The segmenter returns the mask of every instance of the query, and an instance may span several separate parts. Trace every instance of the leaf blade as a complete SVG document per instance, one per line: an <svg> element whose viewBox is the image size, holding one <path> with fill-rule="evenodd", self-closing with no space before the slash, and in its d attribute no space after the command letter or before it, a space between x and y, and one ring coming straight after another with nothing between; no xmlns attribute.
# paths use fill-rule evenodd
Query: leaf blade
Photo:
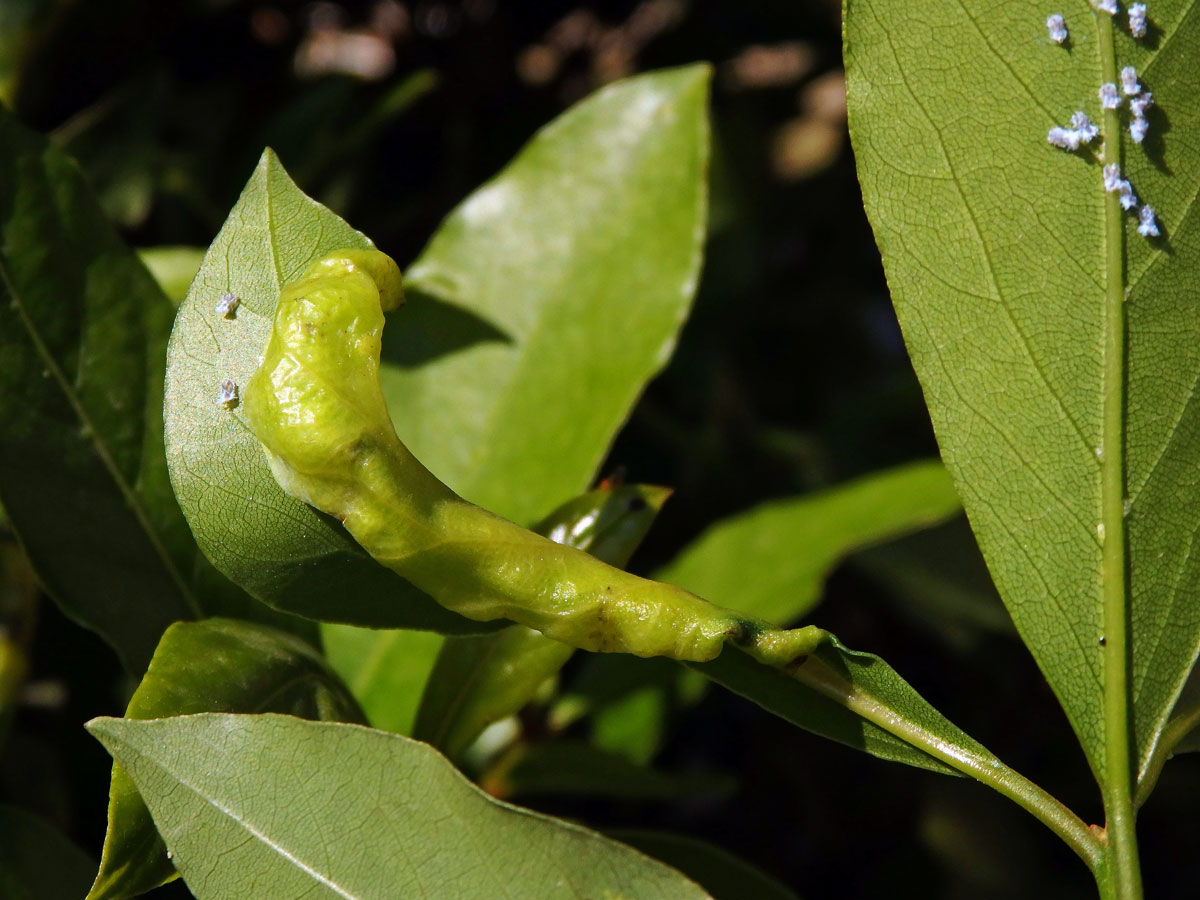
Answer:
<svg viewBox="0 0 1200 900"><path fill-rule="evenodd" d="M44 585L70 616L103 635L133 674L143 671L163 630L173 621L198 616L200 605L185 575L195 551L166 481L161 442L161 375L171 307L133 253L123 245L90 194L81 173L69 159L0 110L0 164L9 176L0 180L0 224L6 239L0 262L0 435L0 497Z"/></svg>
<svg viewBox="0 0 1200 900"><path fill-rule="evenodd" d="M177 317L168 349L165 412L166 453L175 494L201 549L219 571L259 600L284 611L312 618L377 626L410 627L452 632L488 630L448 611L373 560L335 523L282 491L271 474L260 446L241 418L240 409L225 410L215 401L220 383L227 379L243 386L259 364L280 287L297 277L311 259L341 247L368 247L368 239L297 189L273 153L266 151L224 226L210 247ZM214 306L227 290L242 300L231 319L217 313ZM356 604L343 603L347 586L355 588Z"/></svg>
<svg viewBox="0 0 1200 900"><path fill-rule="evenodd" d="M412 451L461 496L517 522L531 522L586 488L614 435L646 381L665 363L693 296L699 272L707 199L707 67L694 66L643 75L609 86L569 110L535 136L509 166L452 213L405 275L418 305L422 294L476 320L478 341L414 368L388 367L382 377L397 430ZM392 358L420 355L422 335L412 332L393 337Z"/></svg>
<svg viewBox="0 0 1200 900"><path fill-rule="evenodd" d="M706 898L705 892L674 871L585 829L490 800L427 746L402 737L356 726L309 723L284 716L201 715L153 721L95 719L88 727L132 773L152 809L190 889L202 900L254 893L254 884L270 883L279 894L317 890L346 899L448 894L467 900L500 897L513 883L546 900L619 892L642 898ZM329 828L305 832L304 824L327 821ZM292 801L282 808L271 798L285 795ZM237 791L239 777L254 789Z"/></svg>
<svg viewBox="0 0 1200 900"><path fill-rule="evenodd" d="M285 712L323 720L363 722L362 712L323 660L309 645L282 631L249 622L215 618L197 622L178 622L166 630L146 673L129 702L125 715L131 719L152 719L203 712ZM87 900L116 900L136 896L177 877L145 804L126 772L114 763L109 796L108 825L100 865Z"/></svg>
<svg viewBox="0 0 1200 900"><path fill-rule="evenodd" d="M1076 19L1070 52L1049 44L1040 17L1017 3L1003 8L972 1L913 16L887 0L848 0L846 33L851 129L866 201L897 310L943 452L996 583L1022 636L1065 709L1099 780L1106 784L1103 679L1101 484L1105 340L1105 198L1098 164L1046 146L1046 129L1066 122L1075 108L1096 113L1096 86L1103 78L1092 17ZM1169 236L1166 243L1148 243L1126 222L1127 354L1124 447L1126 485L1131 502L1127 524L1134 736L1140 765L1151 755L1200 643L1200 615L1181 598L1194 593L1200 571L1167 532L1194 531L1199 492L1188 475L1195 457L1183 448L1200 437L1200 416L1191 404L1200 357L1190 315L1198 241L1190 198L1200 189L1194 145L1182 139L1200 127L1190 92L1195 76L1189 61L1200 48L1200 21L1193 0L1179 0L1156 7L1152 16L1170 30L1157 50L1117 30L1118 65L1135 65L1159 103L1146 146L1125 145L1123 172L1143 201L1153 204ZM967 59L964 79L946 79L940 60Z"/></svg>

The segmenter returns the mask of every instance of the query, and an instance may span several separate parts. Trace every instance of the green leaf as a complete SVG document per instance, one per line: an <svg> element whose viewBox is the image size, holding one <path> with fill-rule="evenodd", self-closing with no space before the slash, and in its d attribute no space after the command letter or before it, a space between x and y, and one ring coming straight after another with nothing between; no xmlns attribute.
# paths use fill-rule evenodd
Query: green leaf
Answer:
<svg viewBox="0 0 1200 900"><path fill-rule="evenodd" d="M0 806L0 896L8 900L61 900L83 896L91 879L96 865L87 855L63 835L40 818L11 806Z"/></svg>
<svg viewBox="0 0 1200 900"><path fill-rule="evenodd" d="M798 727L884 759L947 774L960 774L943 762L788 676L783 671L760 665L742 653L726 652L711 662L686 665ZM818 650L817 656L845 679L851 689L891 710L897 719L936 736L947 746L964 748L1000 765L998 760L939 713L881 659L873 654L851 651L835 640Z"/></svg>
<svg viewBox="0 0 1200 900"><path fill-rule="evenodd" d="M161 439L161 393L164 347L172 309L142 265L105 220L75 164L0 109L0 417L0 499L44 585L70 616L98 632L114 647L129 672L143 672L164 629L174 620L196 617L202 609L187 579L196 552L167 482Z"/></svg>
<svg viewBox="0 0 1200 900"><path fill-rule="evenodd" d="M995 581L1019 631L1058 696L1102 785L1123 777L1121 759L1106 773L1105 683L1115 704L1128 668L1135 767L1152 754L1200 644L1200 555L1191 553L1191 536L1200 526L1200 480L1194 478L1200 423L1195 373L1200 370L1200 322L1195 315L1200 239L1194 201L1200 190L1200 107L1195 102L1195 61L1200 52L1200 7L1192 0L1163 0L1150 8L1157 38L1133 41L1120 22L1079 9L1070 24L1069 49L1048 42L1043 9L1027 3L1002 4L970 0L913 13L912 5L894 0L848 0L845 33L851 130L864 195L898 314L942 450ZM1101 137L1139 197L1155 209L1165 238L1146 241L1102 186L1101 168L1090 148L1073 155L1047 145L1047 131L1082 108L1115 132ZM1097 86L1131 65L1156 100L1145 145L1133 145L1118 116L1098 116ZM1125 559L1126 578L1108 578L1109 624L1105 623L1104 547L1115 566ZM1102 63L1109 28L1115 30L1115 62ZM1129 665L1120 621L1130 621Z"/></svg>
<svg viewBox="0 0 1200 900"><path fill-rule="evenodd" d="M960 504L942 464L928 461L904 465L811 495L772 501L713 525L654 577L673 583L723 605L786 626L817 604L825 578L839 561L851 551L942 522L957 512Z"/></svg>
<svg viewBox="0 0 1200 900"><path fill-rule="evenodd" d="M205 252L202 248L187 246L162 246L143 248L137 251L139 257L159 285L164 294L173 302L179 304L185 298L188 289L202 261Z"/></svg>
<svg viewBox="0 0 1200 900"><path fill-rule="evenodd" d="M708 67L694 66L643 75L610 85L572 108L536 135L509 166L450 215L406 275L412 311L420 311L424 327L397 327L384 336L384 358L401 364L386 368L382 379L397 430L412 452L463 497L515 521L529 523L585 489L644 384L666 362L691 302L699 276L706 209Z"/></svg>
<svg viewBox="0 0 1200 900"><path fill-rule="evenodd" d="M179 622L166 631L146 673L130 701L125 714L128 719L154 719L204 712L280 712L319 720L363 722L362 711L319 654L292 635L259 625L235 620L211 619L200 622ZM177 876L143 800L121 765L113 764L107 832L99 871L87 900L114 900L136 896Z"/></svg>
<svg viewBox="0 0 1200 900"><path fill-rule="evenodd" d="M325 653L330 665L343 679L364 710L370 724L379 729L411 736L424 690L444 641L443 636L435 633L402 629L374 630L345 625L322 623L320 630Z"/></svg>
<svg viewBox="0 0 1200 900"><path fill-rule="evenodd" d="M491 794L508 797L561 796L589 796L636 801L663 801L708 795L727 795L737 787L736 778L714 773L672 773L637 764L623 756L608 752L581 741L556 740L519 747L516 758L483 783Z"/></svg>
<svg viewBox="0 0 1200 900"><path fill-rule="evenodd" d="M488 725L514 714L526 705L546 681L557 673L575 651L573 647L545 637L539 632L515 624L493 635L447 638L428 680L413 729L413 736L434 746L452 759L458 759Z"/></svg>
<svg viewBox="0 0 1200 900"><path fill-rule="evenodd" d="M797 896L778 881L740 858L717 846L693 837L665 832L637 829L612 829L606 834L680 870L708 890L715 900L797 900Z"/></svg>
<svg viewBox="0 0 1200 900"><path fill-rule="evenodd" d="M176 318L168 350L165 411L167 459L176 496L199 545L218 570L258 599L287 612L312 618L369 625L474 632L488 629L451 613L370 558L337 523L285 494L272 477L262 449L241 419L240 407L230 411L217 405L217 392L223 379L243 386L263 353L280 287L295 279L309 261L340 247L370 247L369 240L297 189L272 153L267 150L208 253ZM232 292L242 300L231 318L224 318L214 310L224 292ZM349 589L356 595L354 605L343 602Z"/></svg>
<svg viewBox="0 0 1200 900"><path fill-rule="evenodd" d="M537 898L626 897L642 900L698 900L707 894L675 871L588 830L495 801L478 790L430 747L403 737L356 726L309 722L278 716L203 715L151 721L95 719L87 727L130 773L146 800L190 890L201 900L257 896L267 884L274 896L328 895L363 900L419 896L452 896L459 900L486 900L512 893L516 884L523 895Z"/></svg>
<svg viewBox="0 0 1200 900"><path fill-rule="evenodd" d="M487 726L521 710L570 658L575 649L522 626L513 626L491 635L446 639L421 700L413 736L431 744L456 761ZM562 505L534 528L554 541L582 550L614 566L624 566L647 533L670 492L663 488L642 485L620 486L606 485Z"/></svg>
<svg viewBox="0 0 1200 900"><path fill-rule="evenodd" d="M663 683L650 683L596 709L591 716L591 743L598 748L619 754L637 763L647 764L659 750L663 740L668 708L668 694Z"/></svg>
<svg viewBox="0 0 1200 900"><path fill-rule="evenodd" d="M654 756L664 741L670 715L674 710L693 706L709 688L709 682L697 672L683 668L667 658L642 658L621 654L590 654L581 660L548 716L552 728L563 730L579 718L587 717L591 742L599 748L622 755L634 762L646 765Z"/></svg>

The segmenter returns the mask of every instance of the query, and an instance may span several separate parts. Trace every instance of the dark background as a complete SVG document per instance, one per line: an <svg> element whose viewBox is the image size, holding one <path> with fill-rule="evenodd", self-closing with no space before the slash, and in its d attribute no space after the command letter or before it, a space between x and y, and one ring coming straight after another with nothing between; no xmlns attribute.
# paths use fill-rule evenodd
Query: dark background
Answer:
<svg viewBox="0 0 1200 900"><path fill-rule="evenodd" d="M0 36L0 51L17 65L7 98L20 116L78 158L110 214L134 246L208 245L265 145L273 146L302 188L340 213L403 263L414 258L443 215L506 162L536 129L601 83L639 71L701 60L714 63L712 217L705 275L676 357L644 395L606 464L634 480L673 485L677 491L634 564L649 572L715 520L771 497L797 494L937 451L917 382L909 367L861 200L845 128L838 5L830 0L643 0L639 2L368 2L310 3L0 0L0 21L32 23L29 40ZM806 897L1090 897L1095 893L1084 867L1037 822L981 786L880 761L810 736L723 692L676 716L657 765L667 770L740 772L742 785L733 795L650 805L555 798L528 804L600 826L663 826L712 840L771 872ZM953 721L1095 822L1099 796L1077 744L1035 666L1004 624L965 522L853 559L835 574L814 619L856 648L878 652ZM39 810L97 855L104 830L108 757L79 727L90 716L120 713L127 689L111 652L44 602L41 606L33 687L0 758L0 800ZM1200 794L1200 768L1186 760L1169 765L1140 825L1148 897L1193 897L1200 880L1200 857L1190 812ZM888 577L897 560L928 574L940 600Z"/></svg>

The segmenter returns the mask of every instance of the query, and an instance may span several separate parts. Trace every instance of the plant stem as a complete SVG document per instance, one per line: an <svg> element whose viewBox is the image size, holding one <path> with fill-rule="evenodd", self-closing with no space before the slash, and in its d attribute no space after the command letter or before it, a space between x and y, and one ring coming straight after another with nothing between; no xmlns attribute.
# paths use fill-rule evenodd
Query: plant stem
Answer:
<svg viewBox="0 0 1200 900"><path fill-rule="evenodd" d="M1132 721L1130 680L1131 654L1127 572L1127 539L1125 525L1125 399L1127 354L1125 300L1125 222L1117 191L1105 193L1105 273L1103 411L1101 455L1101 509L1103 636L1102 666L1105 727L1105 758L1103 793L1108 846L1105 873L1113 900L1137 900L1143 896L1135 826L1136 812L1133 802ZM1108 82L1118 82L1112 16L1096 12L1102 76ZM1104 162L1121 165L1121 128L1118 110L1108 109L1103 113Z"/></svg>
<svg viewBox="0 0 1200 900"><path fill-rule="evenodd" d="M1059 800L1011 768L980 757L960 746L950 744L860 690L816 657L809 657L804 663L784 670L794 679L951 767L991 787L1026 810L1062 838L1093 871L1098 872L1104 858L1101 842L1089 827Z"/></svg>

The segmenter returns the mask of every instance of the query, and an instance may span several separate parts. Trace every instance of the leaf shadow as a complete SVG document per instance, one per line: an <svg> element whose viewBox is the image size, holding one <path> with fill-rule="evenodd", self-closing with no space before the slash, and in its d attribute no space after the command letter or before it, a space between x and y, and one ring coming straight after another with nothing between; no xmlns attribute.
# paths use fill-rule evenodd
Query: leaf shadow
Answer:
<svg viewBox="0 0 1200 900"><path fill-rule="evenodd" d="M404 318L391 327L384 329L381 348L382 360L406 368L416 368L437 359L483 343L514 344L514 338L494 323L459 305L418 290L411 289L406 292L406 304L394 315Z"/></svg>
<svg viewBox="0 0 1200 900"><path fill-rule="evenodd" d="M1150 126L1142 145L1143 150L1150 161L1162 174L1172 175L1173 171L1167 164L1165 160L1165 150L1166 146L1165 135L1171 131L1170 119L1160 107L1153 106L1146 110L1146 116Z"/></svg>

